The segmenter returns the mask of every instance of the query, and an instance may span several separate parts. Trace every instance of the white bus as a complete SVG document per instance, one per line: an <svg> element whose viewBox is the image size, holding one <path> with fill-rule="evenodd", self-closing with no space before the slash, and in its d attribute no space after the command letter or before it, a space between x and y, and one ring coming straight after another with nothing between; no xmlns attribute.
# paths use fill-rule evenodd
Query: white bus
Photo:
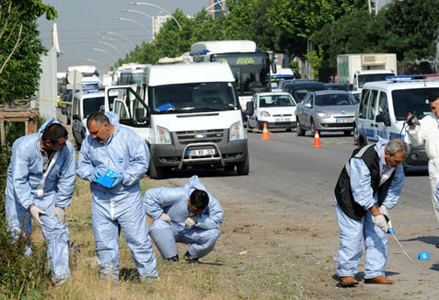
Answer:
<svg viewBox="0 0 439 300"><path fill-rule="evenodd" d="M246 40L236 40L234 41L203 41L192 44L190 53L194 62L224 62L228 63L234 76L237 89L242 109L245 109L247 101L250 101L253 94L263 92L271 92L270 75L270 60L268 52L258 51L255 42Z"/></svg>

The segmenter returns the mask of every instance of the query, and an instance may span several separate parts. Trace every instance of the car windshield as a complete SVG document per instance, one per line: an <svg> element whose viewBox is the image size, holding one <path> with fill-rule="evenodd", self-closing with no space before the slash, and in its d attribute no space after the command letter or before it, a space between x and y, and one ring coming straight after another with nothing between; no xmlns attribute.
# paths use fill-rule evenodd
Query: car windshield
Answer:
<svg viewBox="0 0 439 300"><path fill-rule="evenodd" d="M224 111L241 109L233 83L223 82L210 82L206 83L195 83L170 85L151 87L148 92L148 98L149 105L153 114L171 113L194 112Z"/></svg>
<svg viewBox="0 0 439 300"><path fill-rule="evenodd" d="M260 103L260 107L284 107L288 106L292 107L297 105L295 103L293 100L290 96L286 95L267 95L269 96L263 95L265 96L261 96L259 101Z"/></svg>
<svg viewBox="0 0 439 300"><path fill-rule="evenodd" d="M328 94L316 95L315 100L315 105L318 106L329 106L348 105L353 105L357 104L357 102L353 96L349 93L344 93L342 94Z"/></svg>
<svg viewBox="0 0 439 300"><path fill-rule="evenodd" d="M433 92L439 92L439 88L420 88L416 89L394 90L392 93L393 105L397 121L398 120L406 120L408 113L410 112L415 115L420 119L431 112L431 111L428 99L429 95Z"/></svg>
<svg viewBox="0 0 439 300"><path fill-rule="evenodd" d="M321 90L326 89L323 87L316 86L314 87L305 87L297 88L293 90L293 96L297 103L303 102L302 101L309 92Z"/></svg>

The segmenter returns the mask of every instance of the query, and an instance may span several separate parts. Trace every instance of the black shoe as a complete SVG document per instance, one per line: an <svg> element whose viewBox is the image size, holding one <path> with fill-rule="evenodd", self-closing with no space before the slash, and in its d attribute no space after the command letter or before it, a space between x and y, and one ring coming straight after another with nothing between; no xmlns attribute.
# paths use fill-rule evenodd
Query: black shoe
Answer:
<svg viewBox="0 0 439 300"><path fill-rule="evenodd" d="M172 257L171 257L165 260L172 262L178 262L179 260L179 256L177 255Z"/></svg>
<svg viewBox="0 0 439 300"><path fill-rule="evenodd" d="M188 251L187 251L184 256L185 260L189 263L198 263L198 258L195 258L190 255Z"/></svg>

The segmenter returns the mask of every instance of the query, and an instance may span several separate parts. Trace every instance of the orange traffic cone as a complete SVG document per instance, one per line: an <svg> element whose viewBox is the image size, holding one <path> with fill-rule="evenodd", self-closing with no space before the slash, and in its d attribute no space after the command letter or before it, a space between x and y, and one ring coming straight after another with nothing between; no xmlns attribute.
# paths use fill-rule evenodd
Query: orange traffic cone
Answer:
<svg viewBox="0 0 439 300"><path fill-rule="evenodd" d="M316 129L315 134L314 143L313 147L316 148L320 148L322 147L321 144L319 136L319 133Z"/></svg>
<svg viewBox="0 0 439 300"><path fill-rule="evenodd" d="M270 140L269 133L267 128L267 124L265 123L264 123L263 130L262 138L260 139L265 140Z"/></svg>

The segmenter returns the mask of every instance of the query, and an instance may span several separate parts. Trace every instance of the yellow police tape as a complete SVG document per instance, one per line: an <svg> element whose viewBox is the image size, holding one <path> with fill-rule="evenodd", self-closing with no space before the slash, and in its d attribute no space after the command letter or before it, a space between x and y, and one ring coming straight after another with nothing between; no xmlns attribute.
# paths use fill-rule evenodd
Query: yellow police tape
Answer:
<svg viewBox="0 0 439 300"><path fill-rule="evenodd" d="M35 101L37 100L40 101L52 102L61 103L70 104L73 102L65 101L56 100L46 99L36 98Z"/></svg>

